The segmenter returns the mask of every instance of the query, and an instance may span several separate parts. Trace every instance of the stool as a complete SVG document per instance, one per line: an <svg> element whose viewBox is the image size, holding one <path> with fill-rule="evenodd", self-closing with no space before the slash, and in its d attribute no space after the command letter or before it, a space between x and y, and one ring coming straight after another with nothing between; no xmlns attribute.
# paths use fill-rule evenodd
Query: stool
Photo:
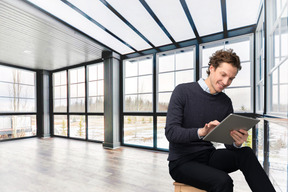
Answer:
<svg viewBox="0 0 288 192"><path fill-rule="evenodd" d="M173 183L175 187L175 192L206 192L203 190L199 189L192 186L187 185L182 183L176 182Z"/></svg>

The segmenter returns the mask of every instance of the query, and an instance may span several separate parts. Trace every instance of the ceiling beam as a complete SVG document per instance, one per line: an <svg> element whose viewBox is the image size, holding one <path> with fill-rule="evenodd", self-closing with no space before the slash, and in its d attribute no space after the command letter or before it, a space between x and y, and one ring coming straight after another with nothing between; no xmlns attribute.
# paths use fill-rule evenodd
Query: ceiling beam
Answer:
<svg viewBox="0 0 288 192"><path fill-rule="evenodd" d="M189 22L192 29L199 44L203 42L202 41L200 37L195 24L190 13L189 9L185 0L180 0L180 2L184 11Z"/></svg>
<svg viewBox="0 0 288 192"><path fill-rule="evenodd" d="M139 31L126 19L116 10L105 0L99 0L111 11L120 19L138 35L152 47L152 48L157 49L143 34Z"/></svg>
<svg viewBox="0 0 288 192"><path fill-rule="evenodd" d="M139 0L142 5L143 5L146 10L151 16L163 31L176 47L179 47L177 42L176 42L172 36L165 27L160 20L153 11L150 7L146 2L145 0Z"/></svg>
<svg viewBox="0 0 288 192"><path fill-rule="evenodd" d="M224 34L224 38L227 38L228 37L227 22L227 13L226 4L226 0L221 0L221 4L222 20L223 30Z"/></svg>
<svg viewBox="0 0 288 192"><path fill-rule="evenodd" d="M256 29L256 25L251 25L249 26L248 26L240 28L227 31L227 38L230 38L248 34L253 33L254 33ZM217 33L201 37L201 42L203 43L207 43L211 42L225 39L224 37L224 33L222 32L218 33ZM135 53L127 54L122 56L122 59L126 59L138 57L144 55L142 54L147 55L156 53L160 53L155 50L156 49L151 49L147 50L141 51L142 55L139 55L139 53ZM195 37L194 39L186 40L187 41L178 42L180 48L183 48L199 44L197 39ZM175 49L175 46L172 44L168 45L164 45L166 46L157 47L162 51L160 52L169 51Z"/></svg>
<svg viewBox="0 0 288 192"><path fill-rule="evenodd" d="M138 52L138 50L137 50L129 44L123 40L106 28L98 22L92 18L84 12L74 5L68 1L66 0L60 0L68 6L75 10L76 11L90 21L99 27L110 35L117 39L118 40L122 43L129 47L131 49L136 52Z"/></svg>

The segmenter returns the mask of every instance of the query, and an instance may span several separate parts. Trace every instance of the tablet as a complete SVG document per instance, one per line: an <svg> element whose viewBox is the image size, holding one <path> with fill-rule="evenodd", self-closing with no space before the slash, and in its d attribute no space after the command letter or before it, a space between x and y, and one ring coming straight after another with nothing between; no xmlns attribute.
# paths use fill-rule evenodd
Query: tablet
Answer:
<svg viewBox="0 0 288 192"><path fill-rule="evenodd" d="M203 140L217 142L231 145L234 141L232 137L230 135L231 130L235 130L244 129L248 131L251 128L257 124L260 120L252 118L234 114L230 114L217 126L204 137Z"/></svg>

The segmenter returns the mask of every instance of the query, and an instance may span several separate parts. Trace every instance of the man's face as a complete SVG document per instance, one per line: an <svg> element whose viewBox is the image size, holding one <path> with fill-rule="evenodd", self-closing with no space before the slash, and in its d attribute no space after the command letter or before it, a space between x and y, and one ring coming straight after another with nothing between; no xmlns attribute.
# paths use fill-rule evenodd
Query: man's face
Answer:
<svg viewBox="0 0 288 192"><path fill-rule="evenodd" d="M210 86L208 85L209 88L212 95L213 94L218 93L222 91L231 84L233 80L236 76L238 71L237 67L235 67L231 64L224 62L223 62L215 69L211 64L210 69L210 73L209 78L208 76Z"/></svg>

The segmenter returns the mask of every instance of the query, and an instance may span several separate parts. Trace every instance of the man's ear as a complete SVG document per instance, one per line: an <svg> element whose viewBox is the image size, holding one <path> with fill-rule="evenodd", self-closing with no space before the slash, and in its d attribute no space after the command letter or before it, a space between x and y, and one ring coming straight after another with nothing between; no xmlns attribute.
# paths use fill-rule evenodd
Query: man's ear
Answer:
<svg viewBox="0 0 288 192"><path fill-rule="evenodd" d="M209 66L209 70L211 73L212 70L215 71L215 67L212 65Z"/></svg>

